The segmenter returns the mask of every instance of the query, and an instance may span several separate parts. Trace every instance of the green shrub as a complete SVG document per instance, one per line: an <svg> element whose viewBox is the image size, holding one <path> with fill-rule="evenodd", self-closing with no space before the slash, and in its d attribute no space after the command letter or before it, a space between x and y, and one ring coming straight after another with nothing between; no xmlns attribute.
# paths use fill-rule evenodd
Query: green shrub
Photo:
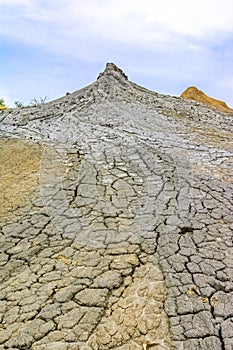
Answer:
<svg viewBox="0 0 233 350"><path fill-rule="evenodd" d="M16 108L20 108L24 107L22 102L18 101L15 101L14 103L16 107Z"/></svg>

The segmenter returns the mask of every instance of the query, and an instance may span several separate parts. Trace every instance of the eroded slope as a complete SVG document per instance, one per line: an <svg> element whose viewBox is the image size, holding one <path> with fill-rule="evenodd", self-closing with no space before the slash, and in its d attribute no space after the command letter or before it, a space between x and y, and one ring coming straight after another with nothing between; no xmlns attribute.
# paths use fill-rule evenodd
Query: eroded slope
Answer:
<svg viewBox="0 0 233 350"><path fill-rule="evenodd" d="M1 232L0 337L0 349L74 349L117 349L122 350L135 349L230 350L232 345L232 308L233 302L232 267L232 115L210 109L198 103L151 92L128 81L126 74L110 63L93 84L68 96L39 107L9 110L1 114L1 136L10 140L14 137L31 147L22 170L27 169L25 181L33 179L31 191L27 193L27 200L0 221ZM40 157L39 187L34 186L37 172Z"/></svg>
<svg viewBox="0 0 233 350"><path fill-rule="evenodd" d="M193 86L188 88L181 94L181 97L199 102L209 105L209 106L217 108L226 112L228 112L233 113L233 109L229 108L225 102L218 100L208 96L202 91Z"/></svg>

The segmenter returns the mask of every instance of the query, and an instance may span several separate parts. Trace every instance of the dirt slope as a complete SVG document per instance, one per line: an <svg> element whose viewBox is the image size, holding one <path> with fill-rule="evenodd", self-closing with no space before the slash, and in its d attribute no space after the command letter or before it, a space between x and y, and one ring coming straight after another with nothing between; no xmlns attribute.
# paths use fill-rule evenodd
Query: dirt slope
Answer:
<svg viewBox="0 0 233 350"><path fill-rule="evenodd" d="M229 108L225 102L218 100L208 96L202 91L198 89L195 87L192 86L188 88L181 94L182 99L183 98L197 101L222 110L224 111L231 112L233 113L233 109Z"/></svg>

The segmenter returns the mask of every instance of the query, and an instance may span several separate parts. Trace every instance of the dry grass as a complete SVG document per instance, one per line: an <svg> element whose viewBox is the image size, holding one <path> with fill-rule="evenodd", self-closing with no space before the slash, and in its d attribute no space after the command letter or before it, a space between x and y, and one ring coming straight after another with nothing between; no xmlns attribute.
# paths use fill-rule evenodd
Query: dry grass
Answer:
<svg viewBox="0 0 233 350"><path fill-rule="evenodd" d="M16 209L28 201L31 194L38 187L39 179L39 170L42 151L41 147L39 145L20 140L10 140L0 139L0 218L9 216Z"/></svg>

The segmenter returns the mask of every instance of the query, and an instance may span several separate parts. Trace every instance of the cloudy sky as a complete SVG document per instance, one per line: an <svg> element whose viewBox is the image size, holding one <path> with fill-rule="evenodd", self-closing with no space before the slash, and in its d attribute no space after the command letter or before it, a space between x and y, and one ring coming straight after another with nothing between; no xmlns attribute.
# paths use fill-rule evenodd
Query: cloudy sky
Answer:
<svg viewBox="0 0 233 350"><path fill-rule="evenodd" d="M233 0L225 0L107 0L0 0L0 95L10 107L17 100L28 104L32 99L47 96L49 100L62 96L68 91L72 92L94 81L100 72L104 69L106 62L113 62L123 69L132 81L158 92L177 96L190 85L194 85L209 95L224 101L233 108Z"/></svg>

